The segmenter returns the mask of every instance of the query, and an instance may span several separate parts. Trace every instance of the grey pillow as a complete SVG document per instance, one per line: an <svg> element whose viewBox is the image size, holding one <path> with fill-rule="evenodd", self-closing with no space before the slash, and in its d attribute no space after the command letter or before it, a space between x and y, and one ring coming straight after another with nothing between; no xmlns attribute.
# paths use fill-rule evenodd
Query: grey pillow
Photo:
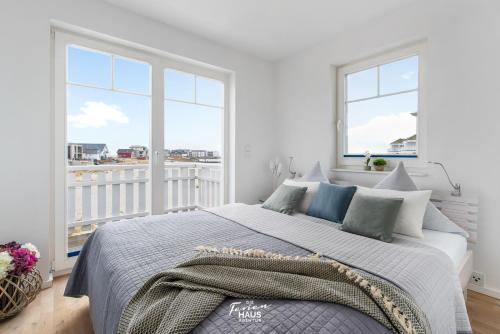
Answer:
<svg viewBox="0 0 500 334"><path fill-rule="evenodd" d="M303 176L300 180L303 181L309 181L307 182L316 181L330 183L329 179L326 177L321 168L320 162L316 160L316 162L312 169Z"/></svg>
<svg viewBox="0 0 500 334"><path fill-rule="evenodd" d="M286 214L292 214L301 202L304 195L308 187L300 187L290 186L282 184L273 193L263 204L262 207L263 208L275 211Z"/></svg>
<svg viewBox="0 0 500 334"><path fill-rule="evenodd" d="M426 229L438 231L458 234L468 238L469 234L459 226L450 220L435 207L435 205L429 202L427 206L423 220L423 228ZM397 166L393 171L377 184L373 188L380 189L388 189L402 191L415 191L419 189L408 174L402 161Z"/></svg>
<svg viewBox="0 0 500 334"><path fill-rule="evenodd" d="M344 221L340 229L344 231L387 242L392 242L392 234L396 223L396 219L404 199L402 198L392 198L371 196L362 194L357 192L354 196L344 219Z"/></svg>

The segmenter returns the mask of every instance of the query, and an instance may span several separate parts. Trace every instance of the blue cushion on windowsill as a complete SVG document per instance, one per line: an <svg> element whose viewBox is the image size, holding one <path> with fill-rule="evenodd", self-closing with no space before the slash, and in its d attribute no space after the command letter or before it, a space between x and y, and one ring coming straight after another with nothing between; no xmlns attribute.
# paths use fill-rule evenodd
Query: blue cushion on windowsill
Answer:
<svg viewBox="0 0 500 334"><path fill-rule="evenodd" d="M333 184L329 184L321 182L318 190L314 196L310 206L307 212L308 215L332 221L338 223L342 223L353 196L356 191L356 186L341 186Z"/></svg>

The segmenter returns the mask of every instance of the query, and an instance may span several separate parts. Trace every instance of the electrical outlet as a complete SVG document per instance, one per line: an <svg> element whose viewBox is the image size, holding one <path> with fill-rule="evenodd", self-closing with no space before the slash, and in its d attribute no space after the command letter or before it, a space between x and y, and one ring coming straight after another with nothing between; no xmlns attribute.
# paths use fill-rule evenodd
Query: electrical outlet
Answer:
<svg viewBox="0 0 500 334"><path fill-rule="evenodd" d="M473 272L472 275L470 282L474 285L483 287L484 285L484 273L480 272Z"/></svg>

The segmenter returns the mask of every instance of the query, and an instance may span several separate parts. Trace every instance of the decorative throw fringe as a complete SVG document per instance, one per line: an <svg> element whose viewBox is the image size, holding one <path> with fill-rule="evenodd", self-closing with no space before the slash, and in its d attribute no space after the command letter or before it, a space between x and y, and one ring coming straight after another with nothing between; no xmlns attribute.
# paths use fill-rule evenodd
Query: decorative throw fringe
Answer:
<svg viewBox="0 0 500 334"><path fill-rule="evenodd" d="M352 270L348 267L334 260L323 260L330 265L339 273L344 275L354 284L358 286L368 293L372 298L379 301L379 305L383 305L388 312L393 314L395 318L404 329L406 333L415 334L416 331L411 322L401 310L389 297L384 295L380 288L371 285L369 281L355 271ZM259 249L249 249L245 250L225 247L220 250L215 247L201 245L195 248L199 253L205 253L224 254L258 258L265 258L283 260L320 261L321 254L317 253L312 254L306 257L302 256L288 256L277 253L270 252Z"/></svg>
<svg viewBox="0 0 500 334"><path fill-rule="evenodd" d="M314 253L306 257L300 256L287 256L280 254L269 252L259 249L249 249L245 250L225 247L219 250L215 247L201 245L196 247L196 250L201 253L210 253L225 254L242 256L258 258L268 258L284 260L298 260L319 261L321 256L319 253Z"/></svg>

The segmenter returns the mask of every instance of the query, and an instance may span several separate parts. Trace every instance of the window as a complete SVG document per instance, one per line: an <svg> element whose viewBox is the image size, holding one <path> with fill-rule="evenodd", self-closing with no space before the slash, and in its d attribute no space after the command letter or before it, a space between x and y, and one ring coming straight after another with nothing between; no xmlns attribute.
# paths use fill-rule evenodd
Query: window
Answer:
<svg viewBox="0 0 500 334"><path fill-rule="evenodd" d="M224 97L224 83L213 79L172 69L165 69L164 74L165 90L164 94L165 98L165 134L164 138L165 146L165 152L175 152L183 148L189 148L191 157L197 161L210 162L219 162L223 145L222 141L223 129ZM175 154L168 158L174 159Z"/></svg>
<svg viewBox="0 0 500 334"><path fill-rule="evenodd" d="M192 190L182 194L183 201L189 207L197 203L197 208L215 206L221 203L223 194L221 190L223 140L224 126L224 85L222 81L166 67L164 71L164 127L165 131L164 140L164 149L167 161L173 164L191 161L199 168L193 171L192 182L186 185ZM169 195L166 199L166 207L177 207L169 202L173 196ZM171 169L166 176L173 177L177 170Z"/></svg>
<svg viewBox="0 0 500 334"><path fill-rule="evenodd" d="M70 165L78 165L95 163L100 165L137 163L137 161L114 160L117 151L135 145L149 146L150 131L151 93L151 65L145 62L72 44L67 46L67 73L66 88L67 134L68 148L72 145L77 145L83 154L74 155L66 162ZM148 156L139 163L147 164Z"/></svg>
<svg viewBox="0 0 500 334"><path fill-rule="evenodd" d="M151 65L146 62L74 44L67 44L66 49L66 77L65 88L66 102L67 182L67 217L68 221L67 236L67 254L73 255L78 253L86 239L100 224L125 217L134 217L148 214L149 202L147 187L149 180L148 166L149 160L147 153L141 156L125 158L118 153L123 149L137 147L150 147L151 98ZM86 182L95 182L95 186L82 186ZM118 182L129 182L123 188ZM115 202L114 208L108 198ZM137 182L138 177L146 182ZM117 202L123 199L124 205Z"/></svg>
<svg viewBox="0 0 500 334"><path fill-rule="evenodd" d="M148 51L64 32L56 31L54 35L54 103L55 247L55 270L64 270L72 266L84 242L93 231L108 222L164 213L194 210L220 205L228 200L228 180L229 106L228 81L230 74L226 71L219 71L166 57L160 52Z"/></svg>
<svg viewBox="0 0 500 334"><path fill-rule="evenodd" d="M399 159L404 158L417 158L421 155L422 139L422 132L419 128L422 110L420 106L422 85L421 68L423 60L422 45L415 46L392 52L357 63L340 67L337 73L338 93L337 117L338 143L338 157L341 165L353 164L368 151L374 156Z"/></svg>

